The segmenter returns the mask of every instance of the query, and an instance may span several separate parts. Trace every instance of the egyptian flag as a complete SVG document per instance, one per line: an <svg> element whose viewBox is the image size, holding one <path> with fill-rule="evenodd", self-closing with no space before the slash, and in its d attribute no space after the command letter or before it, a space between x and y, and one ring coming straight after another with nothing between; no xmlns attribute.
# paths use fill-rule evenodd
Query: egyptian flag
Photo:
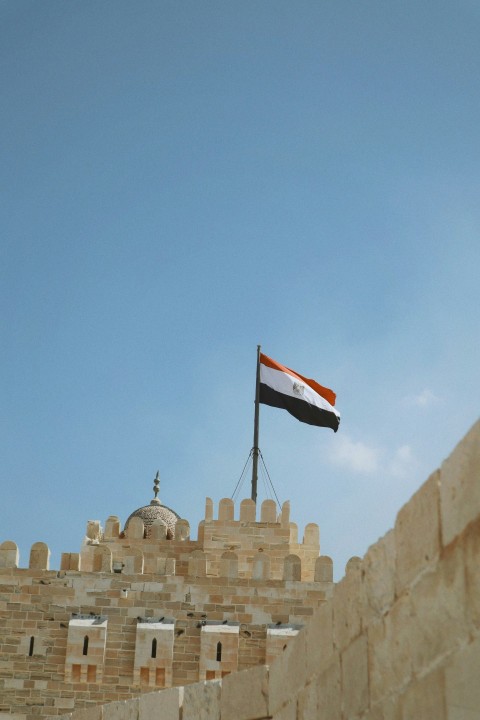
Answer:
<svg viewBox="0 0 480 720"><path fill-rule="evenodd" d="M259 399L260 403L287 410L291 414L299 420L312 425L332 428L336 433L340 422L340 415L334 407L336 396L333 391L318 384L315 380L309 379L282 365L263 354L260 354L260 378Z"/></svg>

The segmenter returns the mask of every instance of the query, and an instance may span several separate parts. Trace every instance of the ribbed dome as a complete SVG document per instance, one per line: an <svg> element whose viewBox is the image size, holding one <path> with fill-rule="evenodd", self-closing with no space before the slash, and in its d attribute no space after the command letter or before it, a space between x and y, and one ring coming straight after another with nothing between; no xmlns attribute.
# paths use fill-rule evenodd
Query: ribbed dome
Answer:
<svg viewBox="0 0 480 720"><path fill-rule="evenodd" d="M150 537L150 530L153 522L159 520L163 522L167 528L167 537L171 538L175 538L175 526L180 517L176 512L166 506L162 505L159 501L152 500L150 504L139 508L132 512L125 524L124 531L126 531L130 520L134 517L140 517L144 524L146 538Z"/></svg>
<svg viewBox="0 0 480 720"><path fill-rule="evenodd" d="M132 512L125 523L124 532L127 530L130 520L135 517L140 517L144 523L145 537L149 539L151 532L151 527L154 522L159 520L167 527L167 538L171 539L175 537L175 526L180 517L176 512L166 506L162 505L157 496L159 491L160 480L158 470L154 482L154 496L149 505L143 506Z"/></svg>

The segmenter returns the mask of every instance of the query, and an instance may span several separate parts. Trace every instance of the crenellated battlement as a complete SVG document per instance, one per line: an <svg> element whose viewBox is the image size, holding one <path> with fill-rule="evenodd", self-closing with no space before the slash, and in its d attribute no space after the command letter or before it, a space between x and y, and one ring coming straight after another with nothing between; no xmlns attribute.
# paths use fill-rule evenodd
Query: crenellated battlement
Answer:
<svg viewBox="0 0 480 720"><path fill-rule="evenodd" d="M190 539L190 524L184 519L178 519L175 526L175 537L170 536L167 527L160 519L153 520L147 528L141 517L131 517L123 531L119 516L112 515L107 518L104 529L99 520L88 520L80 553L62 553L60 570L133 574L177 575L198 577L221 576L253 579L292 580L310 582L326 577L325 567L331 567L331 560L320 557L319 527L313 522L305 527L302 542L298 542L298 529L296 524L290 521L290 502L286 501L278 514L274 500L265 500L261 505L258 521L256 504L250 499L244 499L239 503L238 519L235 519L235 505L231 499L225 497L219 501L217 514L214 518L214 504L210 497L205 499L205 519L200 522L197 541ZM29 568L49 570L50 551L46 543L38 542L31 547ZM18 548L14 542L7 541L0 546L0 567L19 567ZM293 564L297 570L292 573Z"/></svg>
<svg viewBox="0 0 480 720"><path fill-rule="evenodd" d="M266 499L259 507L249 498L236 505L228 497L220 500L216 509L211 498L206 498L204 519L200 522L197 539L191 539L190 524L158 501L158 475L152 502L133 512L123 526L119 517L111 514L103 524L98 520L88 520L79 552L62 552L60 570L50 570L50 550L44 542L33 543L27 569L20 569L18 546L10 540L0 544L0 582L6 607L13 610L3 634L0 629L0 656L12 671L12 679L3 680L10 711L25 715L25 691L41 705L47 698L56 704L43 707L41 714L50 715L75 707L115 699L127 699L136 693L208 679L220 679L233 671L269 661L280 654L312 614L333 593L333 571L331 558L320 556L319 527L313 523L306 526L300 543L297 525L290 521L290 502L285 502L279 511L274 501ZM46 684L38 691L27 683L41 681L31 679L40 655ZM22 681L14 679L21 668Z"/></svg>

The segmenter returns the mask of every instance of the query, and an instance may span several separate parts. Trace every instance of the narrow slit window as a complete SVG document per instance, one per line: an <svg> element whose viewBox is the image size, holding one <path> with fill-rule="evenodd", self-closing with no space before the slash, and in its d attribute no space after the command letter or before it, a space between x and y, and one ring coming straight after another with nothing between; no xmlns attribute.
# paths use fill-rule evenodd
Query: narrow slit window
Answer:
<svg viewBox="0 0 480 720"><path fill-rule="evenodd" d="M151 658L156 658L157 654L157 640L155 637L152 641L151 652Z"/></svg>
<svg viewBox="0 0 480 720"><path fill-rule="evenodd" d="M29 652L28 654L30 657L33 656L34 646L34 642L35 638L32 636L30 639L29 648Z"/></svg>
<svg viewBox="0 0 480 720"><path fill-rule="evenodd" d="M220 642L217 643L216 654L216 659L219 663L221 661L222 657L222 643Z"/></svg>
<svg viewBox="0 0 480 720"><path fill-rule="evenodd" d="M85 657L88 653L89 638L87 634L84 638L83 647L83 654Z"/></svg>

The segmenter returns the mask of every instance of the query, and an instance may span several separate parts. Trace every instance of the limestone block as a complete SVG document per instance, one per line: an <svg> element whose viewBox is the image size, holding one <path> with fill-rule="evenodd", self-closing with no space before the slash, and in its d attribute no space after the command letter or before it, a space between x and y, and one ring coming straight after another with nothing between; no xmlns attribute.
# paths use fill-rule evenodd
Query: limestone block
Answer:
<svg viewBox="0 0 480 720"><path fill-rule="evenodd" d="M139 710L139 702L138 698L110 703L103 706L103 720L138 720Z"/></svg>
<svg viewBox="0 0 480 720"><path fill-rule="evenodd" d="M32 545L30 553L29 568L31 569L48 570L49 568L50 551L48 547L45 543L41 542L37 542Z"/></svg>
<svg viewBox="0 0 480 720"><path fill-rule="evenodd" d="M454 648L468 636L468 624L466 603L465 578L461 546L451 546L442 558L442 563L432 571L424 573L411 589L411 599L414 618L412 643L413 663L414 670L420 672L438 657Z"/></svg>
<svg viewBox="0 0 480 720"><path fill-rule="evenodd" d="M139 715L138 720L153 720L157 718L160 720L179 720L181 713L181 709L183 702L183 687L175 687L157 692L142 694L139 698Z"/></svg>
<svg viewBox="0 0 480 720"><path fill-rule="evenodd" d="M446 715L447 720L480 720L480 638L476 637L474 641L467 646L460 649L450 661L445 670L445 681Z"/></svg>
<svg viewBox="0 0 480 720"><path fill-rule="evenodd" d="M265 661L267 665L271 665L284 651L293 638L297 636L301 628L292 626L276 626L267 627L267 634L265 650Z"/></svg>
<svg viewBox="0 0 480 720"><path fill-rule="evenodd" d="M480 574L479 570L480 548L480 517L476 522L470 525L464 537L462 546L464 559L466 584L467 611L469 623L477 630L480 628Z"/></svg>
<svg viewBox="0 0 480 720"><path fill-rule="evenodd" d="M417 679L409 685L404 695L400 698L401 712L401 720L447 720L445 708L445 700L444 677L443 669L437 669L421 679Z"/></svg>
<svg viewBox="0 0 480 720"><path fill-rule="evenodd" d="M319 532L319 526L315 523L310 523L306 525L304 533L303 544L308 545L314 548L319 548L320 541Z"/></svg>
<svg viewBox="0 0 480 720"><path fill-rule="evenodd" d="M343 696L342 701L343 714L347 718L359 717L368 706L369 702L368 669L368 652L367 639L365 635L361 635L352 642L341 655L342 679Z"/></svg>
<svg viewBox="0 0 480 720"><path fill-rule="evenodd" d="M102 720L103 716L103 709L101 705L95 705L88 707L79 709L74 711L70 717L74 720Z"/></svg>
<svg viewBox="0 0 480 720"><path fill-rule="evenodd" d="M186 685L184 689L183 710L182 720L220 720L221 704L221 681L209 681Z"/></svg>
<svg viewBox="0 0 480 720"><path fill-rule="evenodd" d="M145 529L143 521L140 517L132 517L128 524L128 527L126 531L126 535L128 539L143 539L144 537Z"/></svg>
<svg viewBox="0 0 480 720"><path fill-rule="evenodd" d="M96 520L88 520L86 528L86 536L89 540L98 542L101 540L102 532L100 521Z"/></svg>
<svg viewBox="0 0 480 720"><path fill-rule="evenodd" d="M240 504L240 522L256 522L256 503L251 499L243 499Z"/></svg>
<svg viewBox="0 0 480 720"><path fill-rule="evenodd" d="M219 574L221 577L236 578L238 577L238 556L233 552L228 551L223 553L220 560L219 570Z"/></svg>
<svg viewBox="0 0 480 720"><path fill-rule="evenodd" d="M219 503L219 510L218 519L221 521L234 521L234 504L232 499L228 498L222 498Z"/></svg>
<svg viewBox="0 0 480 720"><path fill-rule="evenodd" d="M442 540L444 546L448 544L458 535L462 532L466 525L480 515L480 421L477 421L466 436L457 446L447 460L444 461L441 467L441 489L440 487Z"/></svg>
<svg viewBox="0 0 480 720"><path fill-rule="evenodd" d="M158 557L156 560L156 572L160 575L175 575L176 566L176 562L175 558Z"/></svg>
<svg viewBox="0 0 480 720"><path fill-rule="evenodd" d="M175 528L175 539L181 541L186 541L190 539L190 526L187 520L181 519L176 522Z"/></svg>
<svg viewBox="0 0 480 720"><path fill-rule="evenodd" d="M286 581L301 581L301 560L297 555L291 554L285 558L284 563L284 568L283 579Z"/></svg>
<svg viewBox="0 0 480 720"><path fill-rule="evenodd" d="M207 497L205 503L205 521L210 523L213 519L213 502L211 498Z"/></svg>
<svg viewBox="0 0 480 720"><path fill-rule="evenodd" d="M188 567L188 574L194 577L206 577L206 556L204 552L200 550L196 550L189 556Z"/></svg>
<svg viewBox="0 0 480 720"><path fill-rule="evenodd" d="M222 681L221 708L221 720L254 720L268 716L268 689L269 671L268 667L263 665L250 668L244 671L226 676Z"/></svg>
<svg viewBox="0 0 480 720"><path fill-rule="evenodd" d="M76 553L62 553L61 558L61 562L60 569L65 571L69 570L73 570L77 571L80 570L80 554Z"/></svg>
<svg viewBox="0 0 480 720"><path fill-rule="evenodd" d="M315 567L314 582L333 582L333 561L330 557L326 556L319 556L315 561Z"/></svg>
<svg viewBox="0 0 480 720"><path fill-rule="evenodd" d="M370 708L363 720L402 720L401 715L400 698L396 695L386 698Z"/></svg>
<svg viewBox="0 0 480 720"><path fill-rule="evenodd" d="M294 699L275 713L272 717L272 720L297 720L297 703L296 699ZM270 717L263 719L264 718L258 720L270 720Z"/></svg>
<svg viewBox="0 0 480 720"><path fill-rule="evenodd" d="M112 553L110 547L103 545L93 546L93 571L98 572L112 572Z"/></svg>
<svg viewBox="0 0 480 720"><path fill-rule="evenodd" d="M269 682L269 706L270 714L274 716L286 704L306 685L307 677L306 652L306 632L303 630L289 643L285 651L270 667Z"/></svg>
<svg viewBox="0 0 480 720"><path fill-rule="evenodd" d="M290 538L289 540L290 544L297 544L298 542L298 527L296 523L292 522L291 521L289 525L290 533Z"/></svg>
<svg viewBox="0 0 480 720"><path fill-rule="evenodd" d="M374 616L385 613L394 601L395 591L395 532L391 530L382 538L369 548L364 558L363 565L365 573L364 580L366 601L369 615Z"/></svg>
<svg viewBox="0 0 480 720"><path fill-rule="evenodd" d="M341 679L340 658L338 653L336 653L331 664L318 676L318 716L319 720L341 720Z"/></svg>
<svg viewBox="0 0 480 720"><path fill-rule="evenodd" d="M142 574L144 571L144 557L143 552L138 548L132 547L125 550L125 554L123 558L124 567L123 570L123 574Z"/></svg>
<svg viewBox="0 0 480 720"><path fill-rule="evenodd" d="M68 717L72 720L102 720L103 717L102 706L98 705L97 706L93 706L76 710Z"/></svg>
<svg viewBox="0 0 480 720"><path fill-rule="evenodd" d="M362 613L365 607L364 586L362 580L361 562L359 558L351 558L347 564L345 577L334 586L333 600L334 626L334 641L339 649L343 649L360 633L362 626Z"/></svg>
<svg viewBox="0 0 480 720"><path fill-rule="evenodd" d="M266 554L262 552L257 552L253 559L252 578L258 580L269 579L270 575L270 558Z"/></svg>
<svg viewBox="0 0 480 720"><path fill-rule="evenodd" d="M55 697L54 700L54 707L65 709L63 710L73 709L75 704L75 700L73 697L69 698L63 697Z"/></svg>
<svg viewBox="0 0 480 720"><path fill-rule="evenodd" d="M95 545L86 544L82 545L80 555L80 566L83 572L89 572L93 571L94 551Z"/></svg>
<svg viewBox="0 0 480 720"><path fill-rule="evenodd" d="M372 621L368 627L370 694L372 703L380 701L388 694L397 690L406 684L412 676L412 659L414 638L413 623L413 612L409 595L405 595L398 599L388 614L376 621Z"/></svg>
<svg viewBox="0 0 480 720"><path fill-rule="evenodd" d="M318 720L318 684L315 682L308 684L303 690L301 690L298 696L297 717L303 720Z"/></svg>
<svg viewBox="0 0 480 720"><path fill-rule="evenodd" d="M276 523L276 504L274 500L267 499L262 502L261 509L261 522L270 523Z"/></svg>
<svg viewBox="0 0 480 720"><path fill-rule="evenodd" d="M118 539L120 532L120 520L118 516L112 515L108 517L105 525L104 539Z"/></svg>
<svg viewBox="0 0 480 720"><path fill-rule="evenodd" d="M282 528L289 528L290 522L290 501L285 501L282 506L280 518L280 521Z"/></svg>
<svg viewBox="0 0 480 720"><path fill-rule="evenodd" d="M156 519L151 525L149 529L149 538L155 540L166 540L167 534L168 529L165 523L160 519Z"/></svg>
<svg viewBox="0 0 480 720"><path fill-rule="evenodd" d="M431 562L438 557L440 549L439 494L440 473L436 470L398 513L395 525L396 575L397 595L415 578L425 565Z"/></svg>
<svg viewBox="0 0 480 720"><path fill-rule="evenodd" d="M7 541L0 543L0 568L17 568L19 561L19 553L17 545L12 541Z"/></svg>
<svg viewBox="0 0 480 720"><path fill-rule="evenodd" d="M317 675L329 666L332 662L334 650L333 639L333 608L331 602L327 602L320 606L308 624L308 630L306 634L306 648L307 678Z"/></svg>

